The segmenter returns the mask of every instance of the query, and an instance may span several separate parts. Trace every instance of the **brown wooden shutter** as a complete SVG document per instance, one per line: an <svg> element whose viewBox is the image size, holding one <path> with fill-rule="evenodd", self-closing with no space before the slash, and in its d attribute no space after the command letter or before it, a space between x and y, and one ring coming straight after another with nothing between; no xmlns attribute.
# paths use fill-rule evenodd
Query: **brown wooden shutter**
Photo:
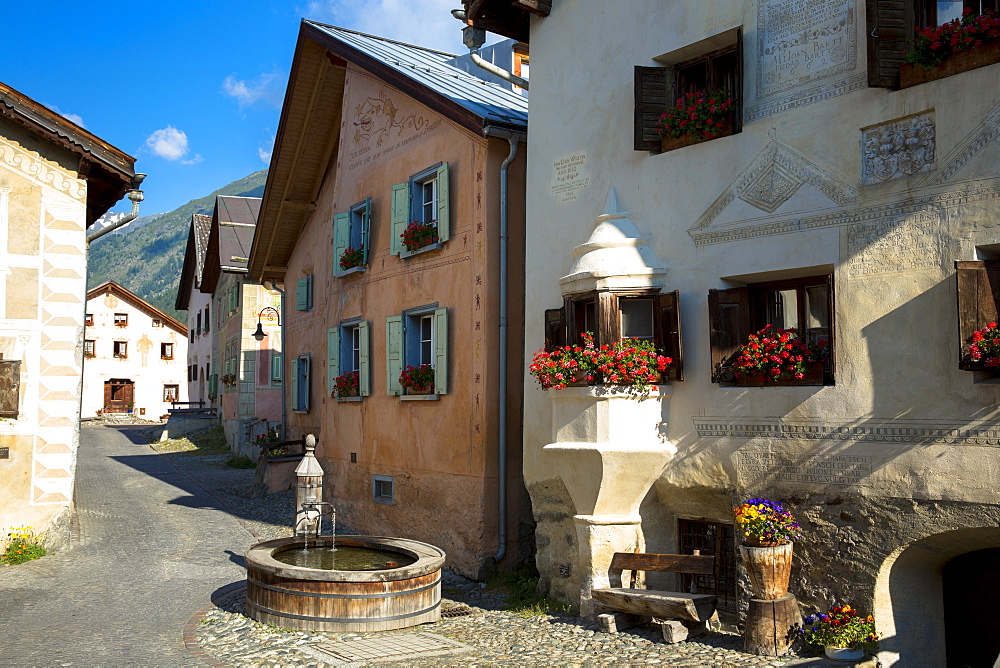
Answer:
<svg viewBox="0 0 1000 668"><path fill-rule="evenodd" d="M0 360L0 417L17 418L19 413L20 368L21 360Z"/></svg>
<svg viewBox="0 0 1000 668"><path fill-rule="evenodd" d="M545 349L550 351L563 346L567 345L566 320L564 307L557 309L547 309L545 312Z"/></svg>
<svg viewBox="0 0 1000 668"><path fill-rule="evenodd" d="M744 287L721 290L710 290L708 298L709 305L711 358L712 362L712 382L727 382L733 380L733 373L729 367L730 359L741 345L745 343L750 333L748 289Z"/></svg>
<svg viewBox="0 0 1000 668"><path fill-rule="evenodd" d="M832 382L836 374L836 327L835 316L836 310L835 306L834 277L832 273L827 277L828 303L829 343L828 342L829 356L827 368L828 378L825 379L826 382Z"/></svg>
<svg viewBox="0 0 1000 668"><path fill-rule="evenodd" d="M668 81L670 68L635 66L634 109L634 150L660 152L661 143L656 124L660 116L672 100L668 100L668 91L672 91L672 83Z"/></svg>
<svg viewBox="0 0 1000 668"><path fill-rule="evenodd" d="M736 84L737 90L733 91L737 102L733 120L733 132L737 133L742 131L744 90L743 74L744 70L744 59L742 29L740 26L737 30L736 59L737 59L736 72Z"/></svg>
<svg viewBox="0 0 1000 668"><path fill-rule="evenodd" d="M967 369L978 368L965 357L965 353L974 332L985 327L989 322L998 322L998 299L1000 299L1000 261L958 261L955 263L957 272L957 295L959 334L959 367Z"/></svg>
<svg viewBox="0 0 1000 668"><path fill-rule="evenodd" d="M683 356L679 304L679 290L668 293L657 295L654 302L654 328L656 340L663 353L673 359L673 363L664 375L667 381L683 381Z"/></svg>
<svg viewBox="0 0 1000 668"><path fill-rule="evenodd" d="M598 324L597 343L601 345L615 343L621 339L620 314L617 295L610 292L598 292L597 297L597 320Z"/></svg>
<svg viewBox="0 0 1000 668"><path fill-rule="evenodd" d="M902 52L912 40L914 28L914 13L913 0L867 0L867 18L868 82L870 87L898 88L899 80L899 67L903 60Z"/></svg>

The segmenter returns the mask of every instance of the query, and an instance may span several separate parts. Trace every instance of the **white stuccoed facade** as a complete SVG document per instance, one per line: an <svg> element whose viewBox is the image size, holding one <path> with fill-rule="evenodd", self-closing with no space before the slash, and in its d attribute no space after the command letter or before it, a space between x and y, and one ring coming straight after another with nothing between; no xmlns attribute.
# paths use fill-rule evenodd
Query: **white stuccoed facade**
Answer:
<svg viewBox="0 0 1000 668"><path fill-rule="evenodd" d="M898 91L867 87L866 3L853 0L817 3L771 0L683 3L646 0L560 0L547 18L533 18L526 261L526 360L544 343L544 310L561 307L565 294L620 288L642 278L666 291L679 290L685 376L626 415L598 391L582 388L543 392L528 375L524 403L524 473L537 522L537 564L547 591L590 612L588 590L607 580L611 552L623 551L677 552L681 547L680 520L732 524L732 506L756 495L785 501L803 522L805 537L796 543L791 590L808 611L837 602L875 613L883 639L881 659L889 665L944 665L946 642L977 642L943 601L944 592L970 597L948 572L949 561L979 550L1000 548L1000 496L997 492L1000 384L959 366L955 261L990 258L1000 242L1000 99L997 64ZM823 274L833 276L835 381L825 386L742 387L712 383L708 291ZM634 67L678 63L725 45L742 27L743 127L740 133L657 155L633 149ZM579 249L601 226L613 198L649 248L620 264L621 253L584 257ZM961 568L982 587L994 553L981 553ZM812 30L808 51L784 38Z"/></svg>

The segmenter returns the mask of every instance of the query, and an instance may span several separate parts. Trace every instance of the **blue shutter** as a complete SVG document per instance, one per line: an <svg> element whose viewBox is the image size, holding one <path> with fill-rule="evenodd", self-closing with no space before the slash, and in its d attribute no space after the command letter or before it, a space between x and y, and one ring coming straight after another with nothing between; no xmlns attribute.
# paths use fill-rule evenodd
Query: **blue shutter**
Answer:
<svg viewBox="0 0 1000 668"><path fill-rule="evenodd" d="M446 242L450 237L450 219L449 204L450 198L449 191L448 164L444 163L437 170L437 219L438 237L440 242Z"/></svg>
<svg viewBox="0 0 1000 668"><path fill-rule="evenodd" d="M371 197L365 198L365 206L363 214L362 242L363 246L363 262L364 266L368 266L370 255L370 238L371 216Z"/></svg>
<svg viewBox="0 0 1000 668"><path fill-rule="evenodd" d="M336 379L340 374L339 366L340 346L340 326L328 327L327 346L327 391L332 397L334 392Z"/></svg>
<svg viewBox="0 0 1000 668"><path fill-rule="evenodd" d="M391 237L390 249L391 255L398 255L405 249L400 236L405 230L410 221L410 182L392 185L392 204L391 227L390 233Z"/></svg>
<svg viewBox="0 0 1000 668"><path fill-rule="evenodd" d="M434 384L434 390L436 394L447 394L448 366L448 308L439 308L434 310L434 353L435 357L434 366L435 377Z"/></svg>
<svg viewBox="0 0 1000 668"><path fill-rule="evenodd" d="M398 381L403 369L403 315L396 315L386 317L386 357L387 379L387 395L402 395L402 387Z"/></svg>
<svg viewBox="0 0 1000 668"><path fill-rule="evenodd" d="M332 271L335 276L342 271L340 264L341 258L345 250L350 244L350 213L339 213L334 215Z"/></svg>
<svg viewBox="0 0 1000 668"><path fill-rule="evenodd" d="M371 392L370 361L370 338L368 321L363 321L359 323L359 392L360 396L369 396Z"/></svg>

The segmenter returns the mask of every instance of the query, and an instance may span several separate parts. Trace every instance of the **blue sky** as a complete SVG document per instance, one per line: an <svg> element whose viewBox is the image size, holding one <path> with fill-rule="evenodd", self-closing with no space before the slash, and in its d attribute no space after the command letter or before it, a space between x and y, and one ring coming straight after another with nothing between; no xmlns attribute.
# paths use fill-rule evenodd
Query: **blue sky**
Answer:
<svg viewBox="0 0 1000 668"><path fill-rule="evenodd" d="M147 174L141 215L165 212L268 165L301 17L454 53L467 52L461 44L461 25L449 13L461 0L207 0L203 2L86 2L57 0L43 3L7 2L2 15L6 34L18 37L6 54L0 80L53 109L137 158L136 170ZM127 199L112 210L129 210Z"/></svg>

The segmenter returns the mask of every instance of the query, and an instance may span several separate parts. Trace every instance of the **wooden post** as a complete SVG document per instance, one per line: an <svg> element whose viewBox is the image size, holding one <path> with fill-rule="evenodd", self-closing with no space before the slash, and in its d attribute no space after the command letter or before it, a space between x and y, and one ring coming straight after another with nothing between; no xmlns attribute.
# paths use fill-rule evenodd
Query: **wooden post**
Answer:
<svg viewBox="0 0 1000 668"><path fill-rule="evenodd" d="M794 629L802 623L797 601L793 595L787 594L780 598L771 600L750 598L746 621L746 629L744 635L744 650L749 653L766 656L780 656L788 652L791 643L794 639Z"/></svg>

